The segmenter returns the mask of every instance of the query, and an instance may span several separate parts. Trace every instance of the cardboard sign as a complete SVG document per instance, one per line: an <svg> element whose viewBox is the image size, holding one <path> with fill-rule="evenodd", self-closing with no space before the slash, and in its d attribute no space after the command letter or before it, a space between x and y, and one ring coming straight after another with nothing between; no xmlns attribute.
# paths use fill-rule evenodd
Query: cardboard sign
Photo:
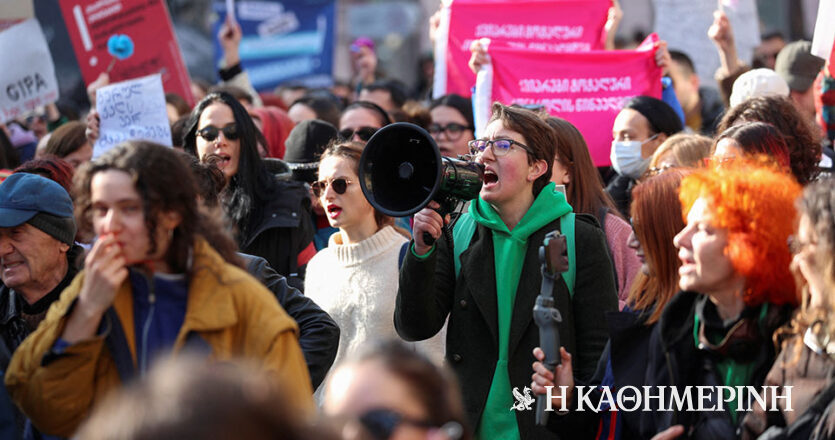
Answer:
<svg viewBox="0 0 835 440"><path fill-rule="evenodd" d="M218 14L218 20L214 26L214 35L218 33L221 25L226 19L228 3L232 3L236 9L232 14L240 25L243 35L240 47L240 57L242 66L247 72L253 87L257 90L272 90L275 86L291 80L298 81L310 87L326 87L332 85L333 56L335 35L335 0L307 0L285 1L263 0L259 1L215 2L215 10ZM215 40L216 60L220 61L222 54L219 42Z"/></svg>
<svg viewBox="0 0 835 440"><path fill-rule="evenodd" d="M177 93L193 106L189 76L176 39L164 0L60 0L61 9L84 81L88 85L109 69L110 83L123 81L157 73L161 75L165 92Z"/></svg>
<svg viewBox="0 0 835 440"><path fill-rule="evenodd" d="M627 100L638 95L646 95L661 99L661 70L656 64L651 41L635 51L595 51L582 53L545 54L536 51L501 48L489 50L493 63L493 75L490 99L504 104L541 105L552 115L563 118L575 125L584 136L596 166L605 166L610 164L611 129L615 118ZM477 96L483 91L476 89Z"/></svg>
<svg viewBox="0 0 835 440"><path fill-rule="evenodd" d="M0 54L14 54L0 71L0 114L3 122L14 119L40 106L54 102L59 96L58 85L51 55L45 37L37 20L29 19L0 33Z"/></svg>
<svg viewBox="0 0 835 440"><path fill-rule="evenodd" d="M445 75L437 75L433 89L434 98L451 92L469 97L471 88L475 83L475 76L467 65L471 54L470 47L472 41L484 38L490 39L490 48L514 48L553 53L558 52L584 52L604 49L605 35L604 27L612 0L526 0L522 1L474 0L454 0L448 8L448 20L443 19L438 37L445 47L436 47L436 72L439 68Z"/></svg>
<svg viewBox="0 0 835 440"><path fill-rule="evenodd" d="M156 74L111 85L98 89L96 96L96 108L100 117L100 136L94 147L94 159L114 146L127 140L140 139L152 141L168 146L172 146L171 133L167 115L165 98L160 75Z"/></svg>

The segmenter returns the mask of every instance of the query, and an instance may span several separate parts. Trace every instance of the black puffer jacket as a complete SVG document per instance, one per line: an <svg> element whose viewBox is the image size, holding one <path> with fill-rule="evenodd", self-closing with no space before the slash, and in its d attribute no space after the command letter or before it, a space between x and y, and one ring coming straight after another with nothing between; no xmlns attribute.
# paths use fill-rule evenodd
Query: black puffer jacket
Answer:
<svg viewBox="0 0 835 440"><path fill-rule="evenodd" d="M309 298L305 296L298 290L288 284L286 278L279 274L268 265L267 261L263 258L246 254L238 254L245 260L247 271L262 283L274 294L285 311L297 322L300 331L299 340L309 371L314 390L321 384L335 359L339 342L340 330L328 313L323 310Z"/></svg>

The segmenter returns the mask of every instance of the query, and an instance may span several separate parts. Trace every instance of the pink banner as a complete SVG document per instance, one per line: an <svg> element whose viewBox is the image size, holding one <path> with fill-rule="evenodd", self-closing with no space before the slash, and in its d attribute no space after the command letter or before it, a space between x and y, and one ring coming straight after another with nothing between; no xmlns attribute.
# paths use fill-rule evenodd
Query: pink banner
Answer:
<svg viewBox="0 0 835 440"><path fill-rule="evenodd" d="M586 139L596 166L610 166L611 130L615 117L629 99L640 94L661 98L661 70L656 64L651 43L642 45L642 49L631 51L598 51L583 53L544 54L534 51L491 47L489 51L493 62L492 100L506 104L543 105L551 115L564 118L576 126Z"/></svg>
<svg viewBox="0 0 835 440"><path fill-rule="evenodd" d="M605 41L604 26L611 0L536 0L517 1L497 0L454 0L451 5L446 60L446 92L470 96L471 87L475 84L475 76L467 65L470 55L470 43L481 38L490 38L490 50L504 48L518 48L546 52L584 52L603 49Z"/></svg>

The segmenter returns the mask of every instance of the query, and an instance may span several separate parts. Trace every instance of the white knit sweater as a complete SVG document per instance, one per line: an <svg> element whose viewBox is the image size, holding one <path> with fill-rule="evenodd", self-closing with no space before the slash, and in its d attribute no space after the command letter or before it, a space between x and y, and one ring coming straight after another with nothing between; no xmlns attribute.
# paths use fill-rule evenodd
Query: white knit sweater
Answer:
<svg viewBox="0 0 835 440"><path fill-rule="evenodd" d="M393 319L399 276L399 256L402 246L408 240L390 226L386 226L367 239L355 244L342 244L340 232L331 235L328 246L317 253L308 263L305 278L305 294L332 316L340 329L340 342L334 366L367 341L388 338L399 338L394 327ZM414 344L434 361L440 363L443 359L445 336L445 330L431 339Z"/></svg>

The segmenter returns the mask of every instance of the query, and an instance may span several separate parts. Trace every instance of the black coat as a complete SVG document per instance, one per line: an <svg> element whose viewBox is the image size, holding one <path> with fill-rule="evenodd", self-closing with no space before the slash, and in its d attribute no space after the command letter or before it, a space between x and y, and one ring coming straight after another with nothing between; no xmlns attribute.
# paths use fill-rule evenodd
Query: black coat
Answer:
<svg viewBox="0 0 835 440"><path fill-rule="evenodd" d="M312 242L315 231L310 216L308 191L302 182L277 181L274 196L258 201L260 216L252 220L247 236L239 238L239 246L242 252L264 258L274 270L285 277L290 285L302 291L305 264L298 265L299 254L311 245L311 257L315 252Z"/></svg>
<svg viewBox="0 0 835 440"><path fill-rule="evenodd" d="M460 254L461 272L455 280L451 251L444 240L438 240L436 248L424 261L408 252L401 269L394 321L397 333L407 341L424 340L437 334L449 316L446 346L446 358L458 377L470 423L478 428L492 381L498 357L498 318L494 251L491 231L479 224L468 248ZM563 320L558 326L562 344L573 356L576 375L588 379L594 371L607 339L605 312L617 310L616 290L603 233L592 217L577 215L575 225L576 254L577 258L575 292L572 299L561 276L555 284L553 295ZM533 357L532 350L539 345L539 332L531 313L541 286L541 268L537 253L546 233L559 229L559 220L555 220L530 236L512 313L508 353L508 368L510 383L521 390L531 383ZM554 433L534 425L534 411L516 411L521 438L555 438Z"/></svg>
<svg viewBox="0 0 835 440"><path fill-rule="evenodd" d="M305 296L297 289L289 285L286 279L271 268L263 258L245 254L238 254L245 259L248 272L264 284L276 297L281 306L297 323L299 327L299 342L305 358L314 390L321 384L327 374L335 359L339 345L340 329L327 312L323 310L309 298Z"/></svg>
<svg viewBox="0 0 835 440"><path fill-rule="evenodd" d="M724 385L717 375L716 364L721 360L717 355L697 348L694 339L694 316L701 293L685 291L676 294L667 305L651 336L645 383L649 386L675 386L682 394L686 386L714 386ZM686 437L696 439L736 438L744 413L738 413L737 425L733 424L726 407L724 411L645 411L641 413L641 432L646 439L676 424L683 424ZM771 305L759 329L759 341L756 353L751 356L755 366L750 385L757 387L762 385L766 375L775 359L775 349L772 342L773 332L788 321L791 311L791 306L776 307ZM707 407L716 407L716 400L703 405Z"/></svg>
<svg viewBox="0 0 835 440"><path fill-rule="evenodd" d="M599 386L603 381L610 358L614 383L610 385L612 394L626 386L633 386L639 388L645 384L646 368L651 334L657 323L646 325L644 320L648 317L637 312L624 310L624 311L607 313L606 318L609 330L609 340L601 357L594 375L589 382L576 381L576 386ZM594 412L586 410L582 412L574 411L564 416L553 416L549 418L549 428L566 438L595 438L602 417L617 418L615 424L620 426L621 440L640 439L641 411ZM596 405L601 399L602 392L598 389L590 393L589 401ZM576 409L576 392L575 401L570 404Z"/></svg>
<svg viewBox="0 0 835 440"><path fill-rule="evenodd" d="M631 192L637 182L635 179L617 174L606 186L606 191L613 200L620 213L627 219L631 217L631 211L630 213L632 199Z"/></svg>

